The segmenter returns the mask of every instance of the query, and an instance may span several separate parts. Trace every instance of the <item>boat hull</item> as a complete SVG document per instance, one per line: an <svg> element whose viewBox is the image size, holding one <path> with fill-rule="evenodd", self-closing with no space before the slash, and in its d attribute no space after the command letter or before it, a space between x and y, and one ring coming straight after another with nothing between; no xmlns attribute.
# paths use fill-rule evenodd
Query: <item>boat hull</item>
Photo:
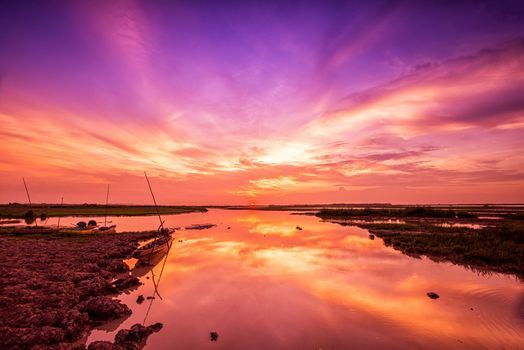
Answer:
<svg viewBox="0 0 524 350"><path fill-rule="evenodd" d="M82 229L80 228L64 228L59 230L59 232L64 233L88 234L91 233L99 233L103 234L116 233L116 225L112 225L114 226L106 227L107 228L101 227L94 227Z"/></svg>
<svg viewBox="0 0 524 350"><path fill-rule="evenodd" d="M101 233L105 234L112 233L116 233L116 225L114 225L107 227L103 227L97 228L93 231L96 233Z"/></svg>
<svg viewBox="0 0 524 350"><path fill-rule="evenodd" d="M134 252L133 257L134 258L141 260L148 259L155 255L160 253L162 252L166 252L170 247L173 241L173 237L171 235L168 240L167 239L164 243L152 246L149 248L139 248Z"/></svg>

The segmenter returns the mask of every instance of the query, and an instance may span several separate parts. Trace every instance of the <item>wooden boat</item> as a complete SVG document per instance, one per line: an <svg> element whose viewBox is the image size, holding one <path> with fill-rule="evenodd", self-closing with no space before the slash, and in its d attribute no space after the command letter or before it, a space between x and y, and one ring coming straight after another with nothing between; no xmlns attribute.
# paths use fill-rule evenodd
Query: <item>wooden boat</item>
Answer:
<svg viewBox="0 0 524 350"><path fill-rule="evenodd" d="M63 228L60 229L59 232L66 233L76 233L80 234L99 233L116 233L116 225L106 226L100 226L102 227L97 226L96 221L92 220L87 225L83 222L79 222L75 227Z"/></svg>
<svg viewBox="0 0 524 350"><path fill-rule="evenodd" d="M172 243L173 239L172 234L168 234L158 238L151 242L143 246L136 249L132 257L138 259L147 259L161 252L168 251Z"/></svg>
<svg viewBox="0 0 524 350"><path fill-rule="evenodd" d="M67 233L82 234L86 234L93 233L93 228L84 228L74 227L71 227L67 228L63 228L59 229L59 232L62 233Z"/></svg>
<svg viewBox="0 0 524 350"><path fill-rule="evenodd" d="M166 228L158 210L156 200L153 192L146 172L144 170L144 174L150 191L152 196L160 223L158 230L158 234L154 240L135 250L132 257L141 260L150 260L153 256L162 252L169 252L170 248L171 248L173 239L172 235L173 229Z"/></svg>
<svg viewBox="0 0 524 350"><path fill-rule="evenodd" d="M92 230L93 233L106 233L104 234L112 233L116 233L116 225L112 225L110 226L106 226L98 227Z"/></svg>

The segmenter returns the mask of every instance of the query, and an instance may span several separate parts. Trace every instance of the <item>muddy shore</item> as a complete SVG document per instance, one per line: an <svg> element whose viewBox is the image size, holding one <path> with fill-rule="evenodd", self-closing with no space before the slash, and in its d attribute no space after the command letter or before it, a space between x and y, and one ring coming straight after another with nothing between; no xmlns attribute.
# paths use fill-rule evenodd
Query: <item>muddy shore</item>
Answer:
<svg viewBox="0 0 524 350"><path fill-rule="evenodd" d="M129 308L113 297L130 288L137 288L140 284L138 279L128 274L128 267L122 260L129 257L140 241L153 237L156 232L126 233L108 235L70 235L59 234L20 236L4 235L0 236L0 335L0 349L86 349L86 345L81 343L80 339L96 326L115 319L123 319L132 313ZM118 336L114 344L104 342L90 345L89 349L127 348L124 344L142 341L150 334L161 329L161 325L146 327L137 325Z"/></svg>

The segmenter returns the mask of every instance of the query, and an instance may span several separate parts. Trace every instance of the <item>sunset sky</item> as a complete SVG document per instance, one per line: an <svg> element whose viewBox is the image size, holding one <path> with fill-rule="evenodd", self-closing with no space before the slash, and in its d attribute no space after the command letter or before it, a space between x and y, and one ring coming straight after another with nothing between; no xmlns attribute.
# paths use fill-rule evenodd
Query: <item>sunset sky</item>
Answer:
<svg viewBox="0 0 524 350"><path fill-rule="evenodd" d="M111 185L111 203L151 203L143 172L147 171L160 204L259 204L361 202L425 203L524 202L524 2L520 1L350 1L99 1L3 1L0 5L0 202L26 202L22 176L26 179L34 202L104 202L107 183Z"/></svg>

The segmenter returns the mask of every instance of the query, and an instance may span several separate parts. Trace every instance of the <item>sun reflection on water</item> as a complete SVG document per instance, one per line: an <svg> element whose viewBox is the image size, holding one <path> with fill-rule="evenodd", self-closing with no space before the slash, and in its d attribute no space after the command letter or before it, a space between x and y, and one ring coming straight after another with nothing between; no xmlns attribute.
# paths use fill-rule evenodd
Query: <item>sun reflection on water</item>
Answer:
<svg viewBox="0 0 524 350"><path fill-rule="evenodd" d="M176 232L178 242L169 255L160 289L164 299L151 309L150 320L164 322L167 328L149 339L146 349L191 348L207 348L211 344L202 334L216 328L222 335L216 345L222 349L239 348L357 348L446 348L458 346L462 348L495 347L517 348L524 345L524 322L515 318L515 311L523 301L524 285L504 276L480 276L460 266L411 258L384 246L380 239L370 240L367 230L321 222L314 217L277 212L229 211L211 210L202 221L222 223L208 230ZM144 314L143 306L135 304L136 295L151 291L150 281L141 277L145 285L138 291L119 297L133 308L134 314L120 326L129 327ZM111 334L96 330L89 339L111 339ZM442 297L437 301L427 298L426 291L436 290ZM193 223L194 217L188 215L177 218L182 224Z"/></svg>

